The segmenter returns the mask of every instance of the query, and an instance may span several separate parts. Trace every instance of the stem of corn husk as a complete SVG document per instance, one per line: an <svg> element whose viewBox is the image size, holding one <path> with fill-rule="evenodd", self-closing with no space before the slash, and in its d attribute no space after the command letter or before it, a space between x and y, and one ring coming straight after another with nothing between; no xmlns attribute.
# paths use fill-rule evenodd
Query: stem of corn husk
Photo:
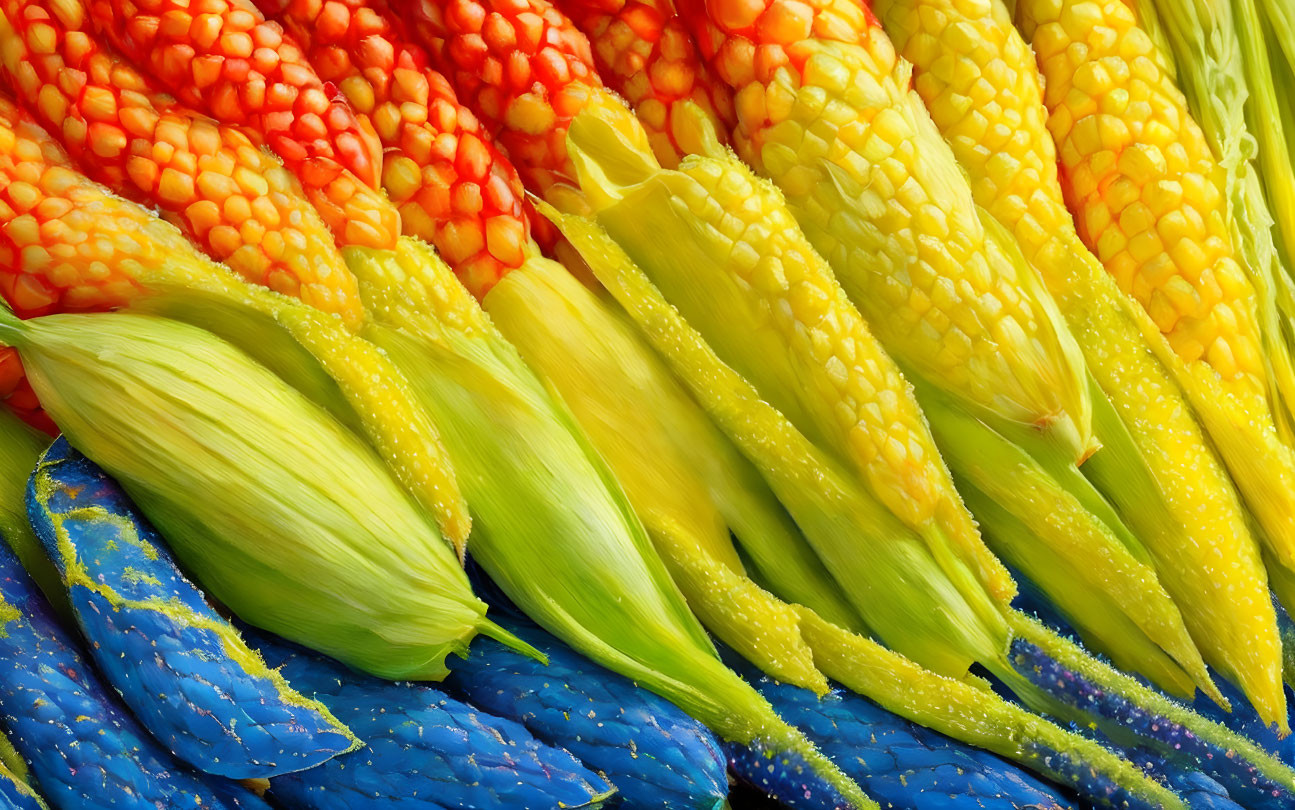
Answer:
<svg viewBox="0 0 1295 810"><path fill-rule="evenodd" d="M197 327L155 316L131 313L49 316L22 322L5 312L0 315L0 339L18 349L34 390L72 444L114 476L208 590L245 620L333 656L357 668L388 678L438 679L446 674L445 656L463 652L472 636L481 631L517 648L534 652L485 617L485 605L472 595L466 576L434 525L396 482L373 450L321 408L238 348Z"/></svg>

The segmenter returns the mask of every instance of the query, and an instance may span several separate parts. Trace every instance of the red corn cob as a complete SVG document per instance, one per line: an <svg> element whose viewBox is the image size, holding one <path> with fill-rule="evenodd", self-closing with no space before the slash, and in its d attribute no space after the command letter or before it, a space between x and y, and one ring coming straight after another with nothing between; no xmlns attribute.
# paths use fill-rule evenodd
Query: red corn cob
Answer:
<svg viewBox="0 0 1295 810"><path fill-rule="evenodd" d="M223 261L243 277L358 323L363 314L355 280L346 267L319 215L302 196L296 178L241 128L220 125L158 92L143 75L91 37L86 9L77 0L1 0L0 36L3 77L83 170L112 189L159 209L216 259ZM55 292L32 287L15 304L28 313L55 302Z"/></svg>
<svg viewBox="0 0 1295 810"><path fill-rule="evenodd" d="M566 149L566 135L570 122L584 106L593 88L601 87L587 39L561 13L542 0L410 0L399 7L436 66L493 132L529 188L546 196L555 183L576 184Z"/></svg>
<svg viewBox="0 0 1295 810"><path fill-rule="evenodd" d="M689 121L676 109L682 102L691 101L714 123L714 132L726 141L726 130L734 124L731 90L713 77L700 58L670 0L562 0L556 4L589 38L600 76L627 101L647 131L656 157L667 168L675 168L682 156L698 149L689 140L695 136Z"/></svg>
<svg viewBox="0 0 1295 810"><path fill-rule="evenodd" d="M519 266L539 249L531 242L529 220L524 211L521 181L512 166L499 154L471 111L460 104L447 79L431 67L425 49L408 41L384 0L329 0L265 0L263 6L302 46L322 79L341 88L360 117L369 119L387 152L382 169L382 185L400 211L404 232L432 243L466 286L480 299L505 274Z"/></svg>
<svg viewBox="0 0 1295 810"><path fill-rule="evenodd" d="M249 0L204 0L191 4L183 0L88 0L93 23L124 56L146 70L155 81L189 107L207 112L224 124L242 124L259 133L294 173L340 243L390 249L399 235L398 216L375 192L382 154L374 136L364 131L344 98L321 82L295 42L276 23L268 22Z"/></svg>

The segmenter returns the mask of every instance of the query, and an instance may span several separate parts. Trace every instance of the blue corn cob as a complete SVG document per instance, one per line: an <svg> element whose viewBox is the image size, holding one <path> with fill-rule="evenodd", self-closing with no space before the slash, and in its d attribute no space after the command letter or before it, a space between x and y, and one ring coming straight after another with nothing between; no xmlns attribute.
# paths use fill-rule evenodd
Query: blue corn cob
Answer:
<svg viewBox="0 0 1295 810"><path fill-rule="evenodd" d="M774 681L731 654L724 659L755 686L783 718L797 726L883 807L945 810L972 807L982 810L1002 810L1066 808L1072 805L1060 792L996 756L964 745L893 715L857 694L836 687L821 699L808 690ZM835 810L832 794L806 782L797 768L783 766L781 758L726 745L733 774L761 788L788 807Z"/></svg>
<svg viewBox="0 0 1295 810"><path fill-rule="evenodd" d="M517 723L486 714L427 685L385 681L352 672L339 663L286 643L274 641L259 634L248 634L269 664L281 669L297 685L327 705L367 741L363 749L312 769L272 780L272 796L302 810L361 810L396 806L432 810L456 808L507 808L511 810L538 810L597 806L613 794L615 788L565 751L542 744Z"/></svg>
<svg viewBox="0 0 1295 810"><path fill-rule="evenodd" d="M232 783L211 776L212 782L185 767L158 746L105 687L52 616L50 608L9 548L0 544L0 698L0 723L31 770L36 784L54 807L69 810L92 808L107 810L223 810L268 808L260 798Z"/></svg>
<svg viewBox="0 0 1295 810"><path fill-rule="evenodd" d="M728 790L724 758L717 739L703 726L669 702L586 659L533 625L514 622L503 625L549 657L548 666L520 655L487 638L474 641L466 660L453 662L445 686L486 711L520 722L541 741L565 748L616 784L623 807L639 810L709 810L723 806Z"/></svg>
<svg viewBox="0 0 1295 810"><path fill-rule="evenodd" d="M70 603L99 669L149 731L179 757L199 770L236 779L266 778L315 766L361 743L321 705L303 698L249 649L232 626L211 608L202 593L183 576L158 536L121 489L106 473L59 438L42 456L28 484L28 513L32 524L67 585Z"/></svg>
<svg viewBox="0 0 1295 810"><path fill-rule="evenodd" d="M1099 683L1028 640L1018 637L1013 641L1010 653L1015 670L1032 684L1047 692L1066 716L1086 718L1079 730L1092 733L1092 728L1126 754L1140 751L1144 759L1158 757L1164 761L1161 773L1199 771L1221 785L1234 802L1251 810L1278 810L1295 806L1295 792L1291 788L1288 768L1250 740L1186 711L1163 696L1156 695L1154 702L1135 696L1126 684ZM1088 718L1097 721L1088 726Z"/></svg>

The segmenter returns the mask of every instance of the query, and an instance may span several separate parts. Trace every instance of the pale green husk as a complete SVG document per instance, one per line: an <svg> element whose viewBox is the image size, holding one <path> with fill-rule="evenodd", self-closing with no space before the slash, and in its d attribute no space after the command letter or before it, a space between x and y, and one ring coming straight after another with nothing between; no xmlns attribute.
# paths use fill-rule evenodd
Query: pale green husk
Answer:
<svg viewBox="0 0 1295 810"><path fill-rule="evenodd" d="M464 652L470 639L479 631L509 641L485 616L485 605L472 595L466 576L434 524L396 483L373 449L315 404L236 347L196 327L160 317L130 313L56 315L21 322L5 312L0 335L18 349L34 390L72 444L114 476L205 587L246 621L333 656L357 668L389 678L437 679L446 675L445 656Z"/></svg>

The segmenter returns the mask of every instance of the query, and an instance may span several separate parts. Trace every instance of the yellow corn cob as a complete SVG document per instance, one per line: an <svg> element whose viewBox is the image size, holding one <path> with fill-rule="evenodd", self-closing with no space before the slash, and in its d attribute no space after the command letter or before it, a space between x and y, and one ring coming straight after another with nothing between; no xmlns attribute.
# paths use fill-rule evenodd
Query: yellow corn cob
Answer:
<svg viewBox="0 0 1295 810"><path fill-rule="evenodd" d="M707 234L730 258L731 281L723 287L725 299L713 288L659 281L664 293L698 323L707 308L719 313L728 327L711 337L719 352L749 359L739 369L810 439L835 450L841 460L855 467L876 495L904 524L919 529L937 524L974 563L980 579L1000 598L1011 599L1014 587L998 560L984 547L932 439L909 385L878 343L821 258L813 251L774 188L757 181L737 160L691 159L680 165L679 175L663 175L673 196L667 206L683 206L708 224ZM659 237L649 228L638 238L612 231L625 244ZM676 261L686 262L692 255L681 252Z"/></svg>
<svg viewBox="0 0 1295 810"><path fill-rule="evenodd" d="M816 34L813 7L791 0L746 3L684 0L679 7L714 72L734 88L738 124L732 135L739 154L780 186L811 242L828 261L881 340L903 367L958 395L985 415L1050 432L1080 461L1095 449L1090 430L1090 406L1078 352L1044 292L1036 289L1017 255L983 227L964 177L918 101L907 92L907 76L889 41L861 8L854 11L855 29L868 31L862 42L846 43Z"/></svg>
<svg viewBox="0 0 1295 810"><path fill-rule="evenodd" d="M1263 575L1233 489L1170 373L1159 363L1133 319L1126 314L1122 294L1080 241L1064 203L1033 54L1012 25L1006 7L997 0L881 0L876 10L902 53L916 68L914 85L971 180L975 200L1012 231L1029 262L1048 287L1083 350L1091 372L1114 407L1159 486L1174 521L1163 526L1144 502L1122 510L1148 547L1205 658L1240 685L1269 718L1283 716L1275 619L1263 588ZM1104 454L1097 455L1086 469L1101 472Z"/></svg>

